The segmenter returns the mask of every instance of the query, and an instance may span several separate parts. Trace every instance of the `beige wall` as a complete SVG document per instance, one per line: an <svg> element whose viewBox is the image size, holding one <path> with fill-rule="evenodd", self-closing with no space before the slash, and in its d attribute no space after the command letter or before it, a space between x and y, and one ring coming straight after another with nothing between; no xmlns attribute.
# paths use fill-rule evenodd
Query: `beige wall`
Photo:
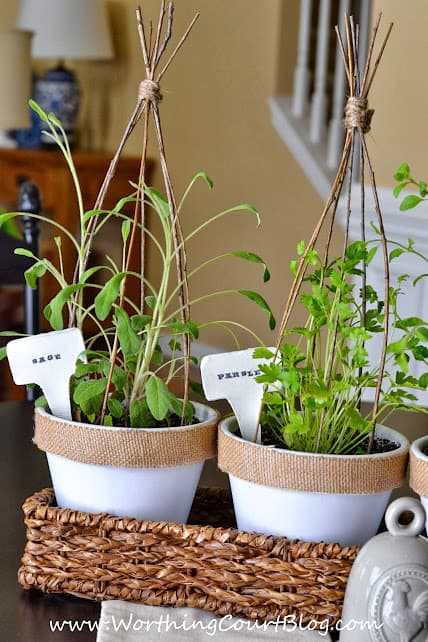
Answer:
<svg viewBox="0 0 428 642"><path fill-rule="evenodd" d="M198 9L201 16L191 36L162 83L163 94L162 113L169 158L177 191L181 192L192 175L202 169L210 174L216 186L212 194L200 185L187 205L184 224L188 229L215 211L240 202L249 202L258 207L263 217L262 227L256 231L254 220L241 214L214 228L188 250L193 264L210 255L233 249L249 249L263 256L271 266L272 282L263 288L259 270L235 260L215 269L211 268L195 281L193 293L197 296L216 287L238 287L261 290L278 314L290 283L288 265L298 239L307 237L320 211L321 201L271 126L267 100L279 88L290 88L295 57L296 28L299 4L297 0L176 0L175 39L179 36ZM379 183L392 184L391 174L402 160L409 160L418 172L426 175L424 147L424 120L428 100L424 67L427 59L426 0L390 0L386 3L375 0L375 11L383 6L386 21L394 20L396 25L377 79L372 104L376 109L371 144ZM92 147L113 150L135 101L137 86L143 75L143 65L135 24L135 0L113 0L108 2L112 17L117 58L109 63L78 64L86 96L82 119L82 142ZM250 324L266 341L270 340L265 317L249 304L227 297L214 304L195 307L194 316L199 320L215 317L236 319ZM0 5L0 23L14 20L17 1ZM143 4L145 13L157 19L158 0L146 0ZM127 154L139 154L140 130L127 145ZM229 346L226 336L202 336L205 341Z"/></svg>
<svg viewBox="0 0 428 642"><path fill-rule="evenodd" d="M289 283L288 264L296 241L307 235L318 213L321 203L271 126L267 100L275 91L282 3L277 0L266 2L190 0L176 4L175 38L180 35L198 9L201 15L191 36L162 83L164 101L161 107L169 159L178 193L182 191L190 178L199 170L206 170L214 181L214 191L210 194L202 184L197 188L184 213L184 225L188 229L215 212L241 202L253 203L262 212L263 226L257 231L254 218L240 214L215 227L188 248L191 264L196 265L205 258L231 249L249 249L265 257L272 269L272 283L267 288L262 285L260 270L234 259L202 272L193 283L192 291L195 297L218 288L238 287L263 291L278 313ZM110 123L106 143L111 150L116 142L118 133L135 100L135 92L142 75L142 60L135 28L133 1L114 2L114 14L125 28L125 38L116 37L121 60L111 66L122 69L117 86L111 82L110 101ZM250 303L228 296L211 303L195 306L193 313L198 320L231 318L248 324L266 340L270 340L265 316ZM201 336L204 341L230 346L229 338L223 334ZM157 15L157 0L144 4L146 14ZM140 141L135 136L127 149L131 153L138 153ZM289 45L288 59L295 54L295 38L292 34ZM295 15L299 3L294 3L292 8Z"/></svg>
<svg viewBox="0 0 428 642"><path fill-rule="evenodd" d="M428 3L424 0L409 0L405 3L401 0L373 0L373 14L383 13L384 29L389 21L395 24L373 88L372 104L375 109L372 144L377 170L377 179L380 184L393 185L392 175L397 167L404 161L408 161L418 177L427 179L428 171L426 149L426 118L428 110L427 71L428 49Z"/></svg>

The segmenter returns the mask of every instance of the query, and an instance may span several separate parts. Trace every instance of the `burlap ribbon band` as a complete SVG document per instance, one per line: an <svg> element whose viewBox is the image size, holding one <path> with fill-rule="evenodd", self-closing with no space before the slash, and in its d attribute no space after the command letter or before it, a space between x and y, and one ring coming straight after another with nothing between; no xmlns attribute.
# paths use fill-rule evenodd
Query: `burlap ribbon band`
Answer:
<svg viewBox="0 0 428 642"><path fill-rule="evenodd" d="M422 459L416 455L411 447L410 454L410 467L409 484L413 491L424 497L428 497L428 458ZM428 438L427 440L427 447L428 445Z"/></svg>
<svg viewBox="0 0 428 642"><path fill-rule="evenodd" d="M268 486L310 492L349 494L369 494L389 490L400 486L405 473L408 456L407 447L379 455L358 456L319 455L293 452L256 444L239 439L227 433L220 426L218 444L218 464L220 469L241 479Z"/></svg>
<svg viewBox="0 0 428 642"><path fill-rule="evenodd" d="M216 428L218 421L218 414L210 408L195 404L203 409L200 423L188 427L159 429L111 428L66 421L53 417L44 411L36 410L35 421L34 443L43 451L59 455L82 463L134 468L140 467L155 468L169 467L201 462L216 455Z"/></svg>

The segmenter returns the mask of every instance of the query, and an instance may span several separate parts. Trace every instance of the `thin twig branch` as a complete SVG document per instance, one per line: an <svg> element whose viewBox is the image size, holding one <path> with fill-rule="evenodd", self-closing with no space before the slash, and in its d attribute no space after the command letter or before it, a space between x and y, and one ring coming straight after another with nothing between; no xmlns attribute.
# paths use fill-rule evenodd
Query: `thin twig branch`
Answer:
<svg viewBox="0 0 428 642"><path fill-rule="evenodd" d="M340 31L338 26L336 24L335 29L335 30L342 58L345 70L346 75L348 80L349 91L351 91L352 84L352 80L347 66L347 59L343 41Z"/></svg>
<svg viewBox="0 0 428 642"><path fill-rule="evenodd" d="M165 12L165 0L161 0L160 12L156 34L153 50L150 55L151 65L152 71L156 66L156 61L159 47L160 37L162 29L164 16Z"/></svg>
<svg viewBox="0 0 428 642"><path fill-rule="evenodd" d="M166 48L171 37L172 31L173 15L174 7L171 1L168 6L168 15L167 28L164 39L158 53L155 58L154 67L156 69L161 58L166 49Z"/></svg>
<svg viewBox="0 0 428 642"><path fill-rule="evenodd" d="M136 10L138 32L146 71L147 78L152 80L152 71L150 65L149 55L146 42L145 32L143 18L142 14L142 10L139 5Z"/></svg>
<svg viewBox="0 0 428 642"><path fill-rule="evenodd" d="M373 70L371 74L370 78L364 91L364 96L367 96L368 92L369 92L375 76L382 57L392 29L393 27L393 23L390 23L387 33L382 44L377 58L373 67Z"/></svg>
<svg viewBox="0 0 428 642"><path fill-rule="evenodd" d="M365 95L365 87L368 75L370 70L372 57L375 43L377 38L377 35L381 19L382 14L380 12L376 20L374 27L373 26L372 36L370 40L369 48L365 65L364 69L363 78L361 83L361 87L360 91L363 96Z"/></svg>
<svg viewBox="0 0 428 642"><path fill-rule="evenodd" d="M190 24L171 55L169 59L159 74L156 80L160 83L160 81L173 60L183 45L185 41L189 35L200 14L198 12L194 17Z"/></svg>

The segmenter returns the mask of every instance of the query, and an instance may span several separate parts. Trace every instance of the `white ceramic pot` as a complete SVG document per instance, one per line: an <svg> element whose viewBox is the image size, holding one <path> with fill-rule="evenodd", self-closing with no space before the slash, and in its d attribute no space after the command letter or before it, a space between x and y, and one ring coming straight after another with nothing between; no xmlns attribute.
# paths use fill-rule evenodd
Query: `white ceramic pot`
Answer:
<svg viewBox="0 0 428 642"><path fill-rule="evenodd" d="M234 506L239 529L309 541L337 542L342 546L361 545L373 536L377 531L393 488L400 486L406 470L409 441L397 431L381 426L377 428L378 435L399 443L399 448L387 453L351 456L315 454L289 451L245 441L232 433L236 428L236 419L229 418L220 423L219 433L218 456L220 469L229 474Z"/></svg>
<svg viewBox="0 0 428 642"><path fill-rule="evenodd" d="M427 516L426 523L426 530L428 534L428 455L426 454L428 451L428 436L423 436L412 443L410 451L410 476L409 483L412 490L419 494L421 502L425 510Z"/></svg>
<svg viewBox="0 0 428 642"><path fill-rule="evenodd" d="M58 506L93 513L107 512L115 516L186 523L204 462L216 454L216 427L219 419L217 411L201 404L194 403L198 424L175 428L110 428L69 421L54 417L42 409L36 409L34 441L38 447L46 452L52 481Z"/></svg>

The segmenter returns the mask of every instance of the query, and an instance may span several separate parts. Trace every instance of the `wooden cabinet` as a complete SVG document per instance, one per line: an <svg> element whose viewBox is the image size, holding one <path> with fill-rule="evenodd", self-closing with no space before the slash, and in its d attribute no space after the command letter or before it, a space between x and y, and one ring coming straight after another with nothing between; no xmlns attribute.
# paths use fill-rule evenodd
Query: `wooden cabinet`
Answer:
<svg viewBox="0 0 428 642"><path fill-rule="evenodd" d="M60 152L47 150L0 149L0 206L7 211L16 211L19 185L24 180L30 180L36 183L40 189L44 214L71 231L77 231L78 223L78 206L72 178L65 160ZM77 150L73 156L82 191L85 210L92 209L111 159L110 155L103 153L82 152ZM138 181L140 165L140 159L136 157L122 157L120 161L115 175L110 185L103 207L110 210L119 199L134 191L128 181ZM19 305L23 299L22 288L0 288L0 329L5 330L20 322L23 306ZM24 397L24 388L15 386L12 382L7 364L3 360L0 364L0 399L19 399ZM58 233L52 225L41 225L40 246L40 255L56 262L56 248L53 239ZM41 284L41 302L42 308L58 290L56 284L51 280L44 278ZM65 261L65 271L71 276L75 261L75 256L70 242L63 242ZM116 237L110 240L108 229L103 239L111 246L120 246L120 241ZM150 174L153 164L150 160L147 164L146 180L150 180ZM46 321L42 325L43 329L50 329ZM97 251L103 253L103 248L98 246ZM134 264L133 269L139 269ZM115 236L114 232L109 234Z"/></svg>
<svg viewBox="0 0 428 642"><path fill-rule="evenodd" d="M79 218L77 200L71 174L64 158L59 151L18 149L0 149L0 203L8 212L16 209L19 184L24 180L34 181L40 189L44 213L55 221L73 232L77 231ZM112 156L104 153L82 152L78 150L72 153L82 191L85 211L93 207ZM103 205L104 209L111 209L122 197L131 193L134 189L129 185L129 181L138 182L140 159L136 157L121 157L116 173L112 180ZM40 242L41 254L54 261L57 253L53 239L58 233L53 226L42 224ZM75 264L75 255L70 242L63 240L64 263L65 272L70 278ZM46 279L42 285L42 306L53 296L55 284ZM148 161L147 166L146 180L149 180L152 163ZM102 247L97 249L102 252Z"/></svg>

